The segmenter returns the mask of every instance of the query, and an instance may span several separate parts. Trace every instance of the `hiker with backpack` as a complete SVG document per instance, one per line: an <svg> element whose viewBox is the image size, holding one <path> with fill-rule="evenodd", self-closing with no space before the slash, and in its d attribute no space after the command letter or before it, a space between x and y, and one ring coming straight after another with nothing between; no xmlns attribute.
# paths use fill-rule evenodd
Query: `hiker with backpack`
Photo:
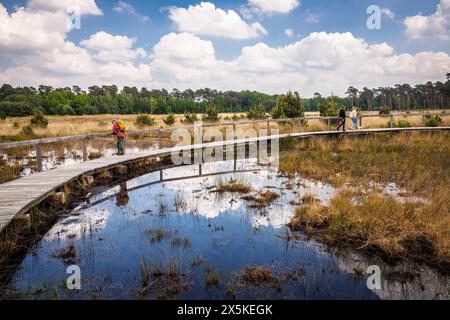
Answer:
<svg viewBox="0 0 450 320"><path fill-rule="evenodd" d="M125 123L121 120L116 121L118 120L113 119L112 122L113 125L112 130L112 134L117 136L117 152L113 155L124 155L125 153L124 147L125 133L126 128L125 127Z"/></svg>

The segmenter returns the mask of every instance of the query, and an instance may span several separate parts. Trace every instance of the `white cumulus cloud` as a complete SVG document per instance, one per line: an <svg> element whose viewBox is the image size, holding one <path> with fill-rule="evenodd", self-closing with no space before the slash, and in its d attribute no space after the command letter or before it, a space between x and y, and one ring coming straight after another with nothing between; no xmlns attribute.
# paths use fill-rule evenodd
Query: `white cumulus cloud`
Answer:
<svg viewBox="0 0 450 320"><path fill-rule="evenodd" d="M437 7L436 11L433 15L426 16L419 14L414 16L406 17L404 21L404 24L406 28L406 35L411 39L416 40L427 37L435 37L445 41L450 40L450 0L441 0Z"/></svg>
<svg viewBox="0 0 450 320"><path fill-rule="evenodd" d="M292 37L294 34L293 30L290 28L286 28L284 31L285 35L288 37Z"/></svg>
<svg viewBox="0 0 450 320"><path fill-rule="evenodd" d="M200 4L186 8L173 7L169 8L169 18L176 23L179 31L192 33L192 34L235 39L245 39L256 38L262 35L266 35L267 32L261 24L257 22L250 24L246 22L233 10L226 11L215 7L214 3L206 2L201 2Z"/></svg>
<svg viewBox="0 0 450 320"><path fill-rule="evenodd" d="M119 1L116 6L112 9L114 12L121 13L125 13L132 16L136 18L141 22L146 22L150 20L151 19L147 16L142 15L138 13L138 12L132 5L128 3L123 1Z"/></svg>
<svg viewBox="0 0 450 320"><path fill-rule="evenodd" d="M146 57L146 52L142 48L132 49L135 40L122 36L114 36L104 32L99 32L93 35L80 46L67 40L67 34L71 31L71 27L68 23L68 13L60 7L51 7L58 4L51 1L47 3L36 1L30 1L27 7L20 7L9 13L0 2L0 56L10 60L12 64L0 73L0 82L18 85L31 85L48 84L54 86L65 86L78 83L85 86L106 82L127 84L131 82L138 83L150 83L151 77L149 64L136 66L130 60ZM95 2L91 1L84 1L85 5L84 14L97 14Z"/></svg>
<svg viewBox="0 0 450 320"><path fill-rule="evenodd" d="M80 14L91 15L102 15L102 11L98 7L95 2L95 0L30 0L28 4L28 8L35 10L60 11L65 11L70 10L77 9Z"/></svg>
<svg viewBox="0 0 450 320"><path fill-rule="evenodd" d="M161 87L176 87L180 89L208 87L226 90L241 90L246 89L277 93L283 92L289 89L296 90L307 96L311 96L317 91L327 94L333 93L343 95L349 85L373 87L392 85L407 82L412 84L443 79L443 70L450 70L450 58L445 52L423 52L415 54L396 54L393 48L385 43L369 44L349 33L329 33L321 32L312 34L287 46L275 48L263 43L244 47L237 58L227 61L217 59L212 43L186 33L165 35L154 48L154 59L151 64L154 78Z"/></svg>
<svg viewBox="0 0 450 320"><path fill-rule="evenodd" d="M291 11L300 5L300 0L248 0L250 6L260 12L268 14L285 14Z"/></svg>
<svg viewBox="0 0 450 320"><path fill-rule="evenodd" d="M63 10L50 10L36 7L36 2L33 7L28 6L14 9L11 13L0 3L0 58L11 63L0 71L0 82L19 86L46 84L54 86L69 86L77 84L85 88L91 85L111 84L153 88L165 88L194 89L206 87L222 90L254 90L271 93L282 93L290 89L299 91L303 96L310 97L317 91L325 95L332 93L343 95L349 86L364 87L392 86L397 83L408 83L413 84L441 80L450 68L450 58L447 53L426 51L414 54L398 53L388 43L368 43L349 32L343 33L315 32L298 40L292 37L292 43L278 47L271 46L263 41L243 47L236 57L228 59L219 59L212 41L201 39L198 34L206 31L175 32L164 35L153 48L150 55L136 45L136 39L121 35L115 35L102 31L94 33L78 44L67 40L71 28L67 24L67 13ZM236 30L228 27L230 13L206 4L215 23L227 22L219 28L204 16L205 3L196 6L199 14L185 21L199 22L208 30L215 30L216 34L227 32L236 34ZM439 10L449 10L445 5L449 0L442 1ZM249 27L235 12L244 27Z"/></svg>
<svg viewBox="0 0 450 320"><path fill-rule="evenodd" d="M129 38L125 36L112 35L106 32L100 31L90 37L89 39L81 41L81 45L93 52L96 59L104 61L126 61L146 57L146 52L143 48L131 49L136 41L136 38Z"/></svg>
<svg viewBox="0 0 450 320"><path fill-rule="evenodd" d="M381 12L382 16L383 16L391 20L393 20L395 17L395 13L390 9L386 7L383 7L381 10Z"/></svg>

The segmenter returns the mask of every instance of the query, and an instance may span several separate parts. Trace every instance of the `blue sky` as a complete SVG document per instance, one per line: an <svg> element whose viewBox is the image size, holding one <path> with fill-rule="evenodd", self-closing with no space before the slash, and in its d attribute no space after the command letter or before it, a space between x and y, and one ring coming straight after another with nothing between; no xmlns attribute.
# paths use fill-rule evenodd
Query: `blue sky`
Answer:
<svg viewBox="0 0 450 320"><path fill-rule="evenodd" d="M62 30L36 22L35 30L49 28L36 36L42 42L31 48L21 48L12 41L0 45L0 82L9 82L19 85L25 85L44 80L56 85L78 81L83 87L97 81L150 87L177 86L181 88L209 86L221 89L252 89L270 92L290 90L289 80L297 82L300 90L310 96L314 90L323 90L326 95L333 89L331 85L321 85L324 81L336 79L335 91L340 92L349 84L375 86L390 85L397 81L414 82L443 79L449 65L449 48L450 0L433 1L383 0L372 1L360 0L276 0L294 3L292 8L282 12L274 10L267 0L248 0L208 1L216 12L223 10L226 25L230 10L239 17L242 30L231 36L237 28L215 26L216 21L207 21L203 26L188 6L196 6L198 15L207 9L197 1L144 1L132 0L122 1L122 10L114 9L121 5L118 1L96 0L83 0L91 3L81 17L81 29ZM34 0L24 1L0 0L7 12L4 35L0 30L0 39L15 36L16 26L27 22L14 15L16 10L23 10L22 14L37 18L48 14L57 21L56 12L64 12L61 3L77 5L82 0L47 0ZM147 54L124 54L125 60L104 58L109 54L114 55L114 47L98 56L102 41L116 36L124 36L133 41L131 50L143 49ZM30 59L26 53L46 43L45 33L63 36L60 45L53 48L54 62L45 57L41 63ZM369 30L366 25L367 16L366 9L373 3L390 14L382 14L381 30ZM355 61L373 59L373 64L381 64L385 69L375 70L372 64L351 71L351 53L347 50L355 50ZM57 55L79 56L78 67L63 67L66 62ZM421 21L433 21L438 15L440 25L434 29L426 26L417 27ZM434 65L435 70L424 69L422 58ZM124 79L116 79L113 69L124 71ZM28 76L14 76L13 68L26 72ZM261 77L275 80L272 86L262 82ZM92 40L89 45L85 42L99 32L103 36ZM173 77L164 73L163 67L174 72ZM364 74L354 79L347 79L356 72ZM16 35L21 38L34 37L29 33ZM388 47L380 51L377 45L385 43ZM243 55L243 47L250 47L249 54ZM257 66L273 66L273 67L257 71ZM208 64L196 63L204 57ZM86 71L76 72L82 64ZM198 22L199 26L194 30L190 26ZM51 49L42 47L39 54ZM252 27L257 23L263 31ZM185 49L192 45L193 49L185 53ZM118 47L124 44L116 38ZM155 47L159 44L160 50L156 54ZM102 70L102 77L94 77ZM68 43L76 47L67 49ZM321 36L311 36L321 31ZM297 48L279 50L291 46ZM178 12L180 18L173 18ZM257 44L265 44L262 49ZM173 33L172 39L166 38ZM350 59L346 60L347 51Z"/></svg>

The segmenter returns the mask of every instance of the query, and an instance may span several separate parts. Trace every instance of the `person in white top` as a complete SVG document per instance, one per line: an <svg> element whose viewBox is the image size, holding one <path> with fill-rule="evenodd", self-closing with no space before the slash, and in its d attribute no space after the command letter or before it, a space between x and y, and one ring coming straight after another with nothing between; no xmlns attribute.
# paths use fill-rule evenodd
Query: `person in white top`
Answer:
<svg viewBox="0 0 450 320"><path fill-rule="evenodd" d="M353 107L351 112L350 113L350 117L352 121L352 125L351 129L354 130L358 129L357 114L357 108L355 107Z"/></svg>

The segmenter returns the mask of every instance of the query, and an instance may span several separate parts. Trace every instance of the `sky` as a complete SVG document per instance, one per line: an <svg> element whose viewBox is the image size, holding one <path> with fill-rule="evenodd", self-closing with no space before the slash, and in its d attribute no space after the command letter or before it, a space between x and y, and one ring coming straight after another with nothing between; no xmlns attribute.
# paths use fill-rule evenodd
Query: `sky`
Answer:
<svg viewBox="0 0 450 320"><path fill-rule="evenodd" d="M302 96L311 97L314 93L344 95L349 86L374 88L402 83L416 84L431 81L443 81L450 68L450 0L371 0L234 0L186 1L135 0L119 1L97 0L0 0L0 82L20 86L36 86L43 84L59 87L78 85L85 89L92 85L111 85L174 89L195 89L207 87L219 90L253 90L269 93L281 93L291 90L298 91Z"/></svg>

